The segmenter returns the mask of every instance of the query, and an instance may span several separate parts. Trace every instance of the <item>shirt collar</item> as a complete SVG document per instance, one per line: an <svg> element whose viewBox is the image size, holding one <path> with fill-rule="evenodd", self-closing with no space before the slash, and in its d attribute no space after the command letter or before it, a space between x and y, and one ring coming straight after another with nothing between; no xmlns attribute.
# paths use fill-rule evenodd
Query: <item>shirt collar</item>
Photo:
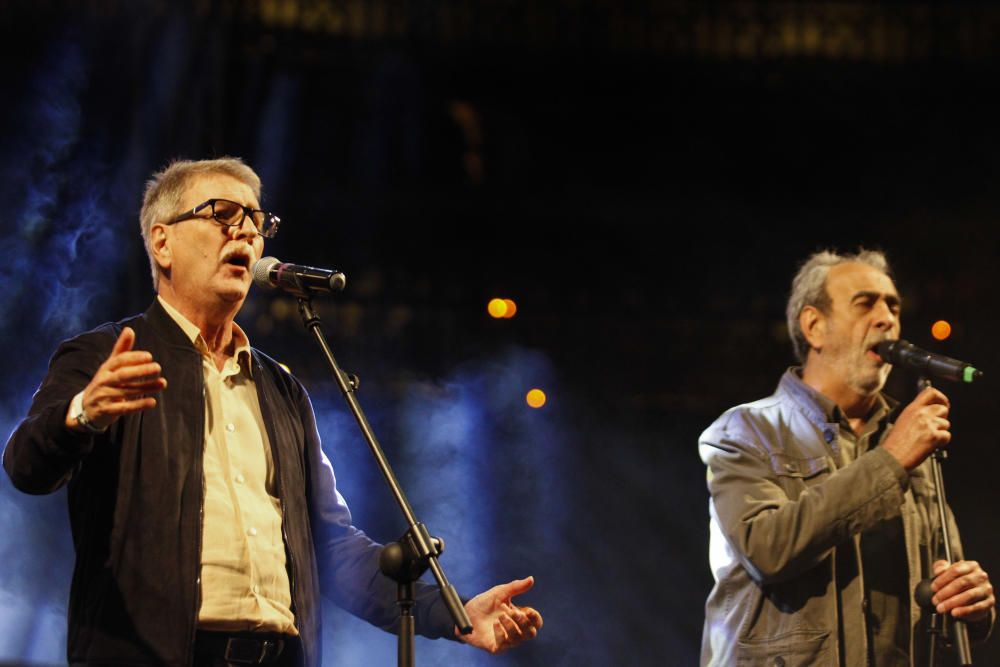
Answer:
<svg viewBox="0 0 1000 667"><path fill-rule="evenodd" d="M164 300L161 296L157 295L157 300L169 316L174 320L194 346L203 356L210 356L210 351L200 329L176 309ZM251 347L247 336L240 326L234 320L233 327L234 357L240 365L248 374L252 375L252 364L250 363Z"/></svg>

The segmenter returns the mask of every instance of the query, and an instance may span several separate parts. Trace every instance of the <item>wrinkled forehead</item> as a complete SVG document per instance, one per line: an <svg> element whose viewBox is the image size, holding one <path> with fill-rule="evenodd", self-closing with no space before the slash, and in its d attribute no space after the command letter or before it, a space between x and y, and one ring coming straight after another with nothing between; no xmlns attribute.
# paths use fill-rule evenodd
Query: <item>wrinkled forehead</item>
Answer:
<svg viewBox="0 0 1000 667"><path fill-rule="evenodd" d="M181 198L182 207L186 209L196 206L209 199L226 199L259 209L259 203L251 187L242 181L230 175L222 173L193 174L188 180Z"/></svg>
<svg viewBox="0 0 1000 667"><path fill-rule="evenodd" d="M875 294L899 300L899 296L894 283L888 275L876 268L859 262L848 262L831 267L827 277L826 285L827 291L834 303L851 300L855 295L866 293Z"/></svg>

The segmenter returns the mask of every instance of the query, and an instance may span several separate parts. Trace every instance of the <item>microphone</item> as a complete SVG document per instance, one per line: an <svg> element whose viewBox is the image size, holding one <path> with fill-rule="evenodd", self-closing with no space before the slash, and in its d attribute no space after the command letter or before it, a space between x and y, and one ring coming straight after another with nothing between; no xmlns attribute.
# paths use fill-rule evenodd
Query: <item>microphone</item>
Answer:
<svg viewBox="0 0 1000 667"><path fill-rule="evenodd" d="M876 352L884 361L896 365L905 366L918 371L923 374L959 382L970 383L982 377L983 373L968 363L941 355L932 353L917 347L904 339L882 341L876 345Z"/></svg>
<svg viewBox="0 0 1000 667"><path fill-rule="evenodd" d="M255 262L252 269L253 280L257 286L268 289L280 289L299 297L307 297L316 293L329 293L342 290L346 285L346 276L338 271L282 262L274 257L264 257Z"/></svg>

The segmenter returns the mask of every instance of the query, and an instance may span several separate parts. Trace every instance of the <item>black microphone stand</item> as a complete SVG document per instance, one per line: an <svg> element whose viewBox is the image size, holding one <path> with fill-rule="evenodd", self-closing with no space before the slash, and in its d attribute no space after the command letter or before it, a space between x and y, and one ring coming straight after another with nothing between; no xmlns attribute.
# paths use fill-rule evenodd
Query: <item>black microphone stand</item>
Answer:
<svg viewBox="0 0 1000 667"><path fill-rule="evenodd" d="M358 377L345 374L338 365L320 327L320 320L313 309L308 293L296 294L304 326L313 333L329 365L335 379L368 444L372 454L407 522L408 529L397 542L386 545L380 555L380 568L384 574L397 581L397 603L400 609L400 625L398 639L398 663L400 667L414 667L414 651L413 583L429 568L440 588L441 596L451 615L456 626L462 634L469 634L473 628L457 591L448 581L437 559L444 549L443 540L431 536L424 524L418 522L355 396L359 383Z"/></svg>
<svg viewBox="0 0 1000 667"><path fill-rule="evenodd" d="M928 666L933 667L935 663L936 640L939 635L943 637L950 635L957 655L959 665L967 667L973 664L967 626L964 621L950 617L940 618L931 600L933 593L931 586L932 577L921 581L914 591L915 599L919 606L930 612L928 632L930 637ZM943 558L950 564L954 562L951 542L945 490L941 464L947 457L947 451L938 447L930 457L936 493L939 522L942 535ZM922 377L918 382L918 391L931 386L930 380Z"/></svg>

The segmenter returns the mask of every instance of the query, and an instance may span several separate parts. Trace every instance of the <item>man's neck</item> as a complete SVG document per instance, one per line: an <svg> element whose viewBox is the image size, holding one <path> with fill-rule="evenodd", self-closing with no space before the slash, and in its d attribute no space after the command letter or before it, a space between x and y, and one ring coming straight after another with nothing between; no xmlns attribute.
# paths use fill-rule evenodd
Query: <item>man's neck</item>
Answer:
<svg viewBox="0 0 1000 667"><path fill-rule="evenodd" d="M233 322L241 304L234 304L224 303L211 307L186 299L181 298L167 286L161 286L157 295L198 328L210 352L217 360L221 357L231 356L233 352Z"/></svg>
<svg viewBox="0 0 1000 667"><path fill-rule="evenodd" d="M835 374L818 369L807 363L803 370L802 379L805 384L831 400L840 408L854 432L859 433L878 401L878 393L863 393L851 387Z"/></svg>

